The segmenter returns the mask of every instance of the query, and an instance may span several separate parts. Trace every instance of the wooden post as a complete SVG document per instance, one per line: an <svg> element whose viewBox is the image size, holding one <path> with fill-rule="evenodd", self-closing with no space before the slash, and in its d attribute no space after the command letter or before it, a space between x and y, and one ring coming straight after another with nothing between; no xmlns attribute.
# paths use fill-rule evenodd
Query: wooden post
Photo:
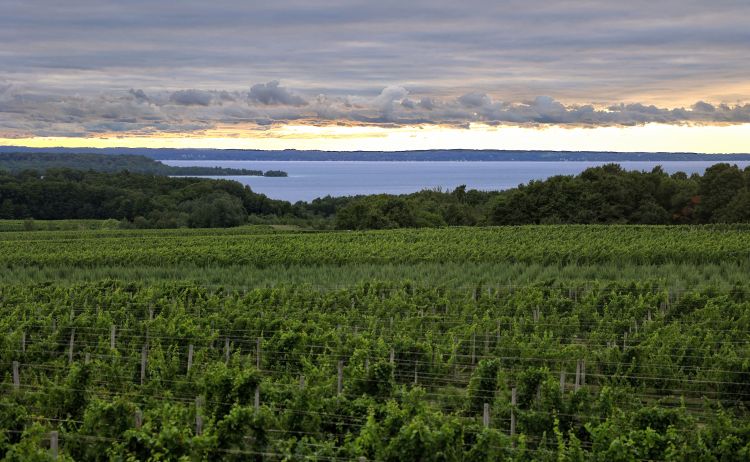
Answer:
<svg viewBox="0 0 750 462"><path fill-rule="evenodd" d="M140 384L143 385L145 381L146 372L147 354L147 348L145 344L142 348L141 357L140 381Z"/></svg>
<svg viewBox="0 0 750 462"><path fill-rule="evenodd" d="M337 394L341 394L342 393L343 383L343 361L339 359L337 367L338 371L337 382Z"/></svg>
<svg viewBox="0 0 750 462"><path fill-rule="evenodd" d="M457 345L456 340L454 337L452 343L453 365L453 374L455 379L458 375L458 362Z"/></svg>
<svg viewBox="0 0 750 462"><path fill-rule="evenodd" d="M581 381L581 360L577 360L576 370L576 374L574 390L576 393L579 390Z"/></svg>
<svg viewBox="0 0 750 462"><path fill-rule="evenodd" d="M472 334L472 342L471 357L471 361L472 365L475 364L476 356L475 352L476 348L476 334L474 331Z"/></svg>
<svg viewBox="0 0 750 462"><path fill-rule="evenodd" d="M140 429L142 426L143 420L143 416L141 410L136 410L134 414L134 425L136 429Z"/></svg>
<svg viewBox="0 0 750 462"><path fill-rule="evenodd" d="M194 348L193 344L189 344L188 349L187 370L188 374L189 373L192 366L193 358Z"/></svg>
<svg viewBox="0 0 750 462"><path fill-rule="evenodd" d="M586 371L585 360L581 360L581 382L580 384L582 387L585 386L585 381Z"/></svg>
<svg viewBox="0 0 750 462"><path fill-rule="evenodd" d="M85 353L85 364L89 364L90 362L90 353L86 352L88 353Z"/></svg>
<svg viewBox="0 0 750 462"><path fill-rule="evenodd" d="M300 389L304 389L305 387L305 377L304 375L300 375L299 382Z"/></svg>
<svg viewBox="0 0 750 462"><path fill-rule="evenodd" d="M68 355L69 363L72 363L73 361L74 342L75 336L75 328L73 328L71 332L71 334L69 342L69 353Z"/></svg>
<svg viewBox="0 0 750 462"><path fill-rule="evenodd" d="M53 460L57 460L58 456L58 432L56 431L51 431L50 434L50 453L51 457Z"/></svg>
<svg viewBox="0 0 750 462"><path fill-rule="evenodd" d="M516 425L516 421L515 408L517 401L517 391L514 386L511 391L511 414L510 433L511 439L515 435Z"/></svg>
<svg viewBox="0 0 750 462"><path fill-rule="evenodd" d="M26 332L24 331L22 332L21 341L21 349L22 353L25 353L26 351Z"/></svg>
<svg viewBox="0 0 750 462"><path fill-rule="evenodd" d="M415 358L414 369L414 385L417 385L418 383L418 363L416 359Z"/></svg>
<svg viewBox="0 0 750 462"><path fill-rule="evenodd" d="M257 412L259 410L260 402L260 389L259 385L256 385L254 401L254 407Z"/></svg>
<svg viewBox="0 0 750 462"><path fill-rule="evenodd" d="M202 395L195 398L196 415L195 420L195 427L196 425L195 434L197 435L202 435L203 419L202 415L203 399Z"/></svg>
<svg viewBox="0 0 750 462"><path fill-rule="evenodd" d="M224 347L225 351L225 362L228 363L230 358L230 342L228 337L225 337L225 343Z"/></svg>
<svg viewBox="0 0 750 462"><path fill-rule="evenodd" d="M395 350L392 348L391 347L390 354L390 362L392 365L395 364Z"/></svg>
<svg viewBox="0 0 750 462"><path fill-rule="evenodd" d="M369 357L365 359L365 369L366 373L369 372Z"/></svg>
<svg viewBox="0 0 750 462"><path fill-rule="evenodd" d="M488 429L490 421L489 407L489 403L484 403L483 412L483 426Z"/></svg>
<svg viewBox="0 0 750 462"><path fill-rule="evenodd" d="M259 371L261 368L261 339L259 336L256 340L256 367Z"/></svg>
<svg viewBox="0 0 750 462"><path fill-rule="evenodd" d="M499 346L501 341L501 323L498 319L497 324L497 333L496 346Z"/></svg>
<svg viewBox="0 0 750 462"><path fill-rule="evenodd" d="M15 390L18 390L20 387L19 365L19 361L13 361L12 365L13 385Z"/></svg>
<svg viewBox="0 0 750 462"><path fill-rule="evenodd" d="M566 375L565 370L561 370L560 377L560 390L561 394L564 394L565 390L566 380Z"/></svg>
<svg viewBox="0 0 750 462"><path fill-rule="evenodd" d="M623 351L625 351L627 347L627 333L626 331L623 335Z"/></svg>
<svg viewBox="0 0 750 462"><path fill-rule="evenodd" d="M116 346L116 327L113 323L110 328L110 347L113 351L114 350Z"/></svg>

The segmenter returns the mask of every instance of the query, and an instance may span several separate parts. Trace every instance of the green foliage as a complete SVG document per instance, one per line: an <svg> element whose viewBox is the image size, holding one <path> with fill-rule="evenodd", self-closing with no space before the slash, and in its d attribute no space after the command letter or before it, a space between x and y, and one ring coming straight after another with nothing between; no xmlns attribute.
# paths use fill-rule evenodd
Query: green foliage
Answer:
<svg viewBox="0 0 750 462"><path fill-rule="evenodd" d="M10 267L63 265L90 268L110 266L125 267L198 265L223 267L235 265L270 266L306 266L360 264L384 265L393 264L447 263L464 265L468 263L491 263L553 265L614 264L613 272L625 264L640 265L686 264L699 268L712 263L747 263L747 225L669 226L571 226L563 225L485 228L414 229L345 233L269 232L267 228L243 228L214 231L205 230L52 232L26 233L2 233L0 264ZM489 274L485 280L497 284Z"/></svg>
<svg viewBox="0 0 750 462"><path fill-rule="evenodd" d="M552 224L608 224L659 225L729 223L746 223L750 218L750 169L740 170L737 166L719 163L709 168L704 175L667 174L658 166L649 172L625 171L617 163L590 168L575 176L556 176L503 191L476 191L460 186L452 191L427 190L405 195L381 194L351 197L322 197L309 202L292 203L270 199L232 181L189 178L171 178L163 175L217 175L227 173L219 169L207 172L201 167L182 167L183 171L143 158L150 165L145 169L105 168L112 173L54 168L41 173L34 170L15 171L11 174L0 170L0 219L107 219L126 220L123 224L139 228L226 227L246 222L246 217L254 223L292 224L325 229L333 228L352 230L465 226ZM284 172L268 171L265 176L285 176ZM116 160L118 156L101 156L107 162Z"/></svg>
<svg viewBox="0 0 750 462"><path fill-rule="evenodd" d="M256 387L260 385L260 375L251 368L231 368L222 363L211 363L203 377L201 388L207 402L207 409L209 413L218 419L228 414L234 405L244 406L252 404Z"/></svg>
<svg viewBox="0 0 750 462"><path fill-rule="evenodd" d="M371 364L367 368L361 367L356 370L351 379L347 385L347 392L353 396L366 395L374 397L382 398L390 396L395 383L393 379L394 369L393 365L383 360L379 360Z"/></svg>
<svg viewBox="0 0 750 462"><path fill-rule="evenodd" d="M270 170L265 173L259 170L236 169L216 167L180 167L170 166L142 155L120 154L113 155L102 154L48 153L11 152L0 155L0 170L15 173L26 171L37 171L43 173L55 169L70 169L113 173L123 171L135 173L167 175L197 175L208 176L231 175L256 176L272 176L283 177L287 176L286 172L275 170Z"/></svg>
<svg viewBox="0 0 750 462"><path fill-rule="evenodd" d="M483 410L484 403L493 403L495 391L498 389L498 377L501 367L501 361L498 359L490 359L488 360L481 360L472 374L468 388L468 412L475 415Z"/></svg>
<svg viewBox="0 0 750 462"><path fill-rule="evenodd" d="M48 170L43 176L32 170L13 175L0 172L0 219L13 219L32 218L36 220L93 219L123 220L120 227L152 228L199 227L230 227L244 223L248 214L267 215L284 215L292 209L289 203L271 200L233 181L190 178L180 178L124 171L117 173L64 170ZM32 221L26 221L24 230L30 231L38 228Z"/></svg>
<svg viewBox="0 0 750 462"><path fill-rule="evenodd" d="M750 330L746 226L715 225L695 227L544 226L492 229L401 230L352 233L271 232L267 227L212 230L8 232L0 236L0 264L10 273L25 272L29 280L0 283L0 388L0 457L9 460L49 460L49 431L59 431L62 460L325 460L336 459L461 461L702 460L746 460L750 455L749 378L747 334ZM181 265L202 265L210 283L197 283L174 272ZM400 262L412 260L407 279L383 279ZM681 288L649 275L670 273L684 270ZM315 272L327 272L327 284L293 283ZM585 381L576 392L573 375L579 360L585 361ZM15 389L11 372L14 360L20 364L20 386ZM77 269L86 271L91 281L78 282L68 276ZM343 361L343 391L337 393L337 362ZM142 264L150 264L162 279L148 279ZM484 403L490 404L488 427L481 421ZM508 275L523 272L520 284L508 284ZM570 284L586 270L595 277ZM267 285L257 275L277 272ZM116 345L109 344L112 325L116 326ZM247 259L242 267L230 262L232 257ZM511 406L511 391L517 389L517 406ZM110 274L131 275L121 280L108 279ZM511 416L516 420L515 435L510 437ZM568 265L568 260L602 262ZM193 354L189 372L187 355L191 345ZM561 391L560 372L567 373Z"/></svg>

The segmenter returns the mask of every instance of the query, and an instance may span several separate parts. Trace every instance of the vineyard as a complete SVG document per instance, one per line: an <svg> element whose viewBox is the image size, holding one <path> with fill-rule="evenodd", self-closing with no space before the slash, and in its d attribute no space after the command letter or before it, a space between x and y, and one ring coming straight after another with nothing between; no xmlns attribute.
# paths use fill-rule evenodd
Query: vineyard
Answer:
<svg viewBox="0 0 750 462"><path fill-rule="evenodd" d="M7 460L350 460L520 461L746 460L750 459L750 294L747 283L750 254L747 226L673 227L536 226L526 227L307 233L258 227L217 230L153 230L41 231L0 233L0 263L4 270L0 287L0 379L0 456Z"/></svg>
<svg viewBox="0 0 750 462"><path fill-rule="evenodd" d="M531 226L474 228L412 229L359 232L280 232L263 227L232 228L219 230L75 231L0 234L0 264L8 267L60 265L91 268L104 265L157 266L184 264L209 265L251 265L261 267L274 264L305 265L360 263L481 262L564 264L616 262L638 264L684 263L698 265L731 261L750 262L750 247L747 243L750 225L678 226Z"/></svg>

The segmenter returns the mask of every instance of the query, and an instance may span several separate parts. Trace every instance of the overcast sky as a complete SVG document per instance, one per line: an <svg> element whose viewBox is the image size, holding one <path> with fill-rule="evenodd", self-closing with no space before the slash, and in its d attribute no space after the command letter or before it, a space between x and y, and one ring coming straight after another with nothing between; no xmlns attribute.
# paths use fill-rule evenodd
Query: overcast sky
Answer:
<svg viewBox="0 0 750 462"><path fill-rule="evenodd" d="M746 0L550 1L339 0L209 1L67 1L3 0L0 17L0 138L48 136L150 135L192 133L230 126L265 128L288 124L464 127L476 123L495 125L629 126L650 123L740 124L750 122L750 2Z"/></svg>

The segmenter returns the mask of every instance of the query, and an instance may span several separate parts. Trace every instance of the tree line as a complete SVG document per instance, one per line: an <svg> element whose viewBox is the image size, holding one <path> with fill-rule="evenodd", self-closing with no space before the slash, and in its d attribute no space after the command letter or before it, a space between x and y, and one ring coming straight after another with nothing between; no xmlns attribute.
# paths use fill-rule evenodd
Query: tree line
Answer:
<svg viewBox="0 0 750 462"><path fill-rule="evenodd" d="M111 155L103 154L39 152L13 152L1 154L0 159L0 171L19 172L26 170L35 170L41 172L45 172L50 169L57 169L66 168L80 170L92 170L102 172L118 172L126 170L133 173L185 176L193 175L206 176L227 176L231 175L250 176L287 177L288 173L278 170L269 170L265 172L254 169L241 169L218 167L188 166L171 166L142 155L120 154Z"/></svg>
<svg viewBox="0 0 750 462"><path fill-rule="evenodd" d="M357 229L379 229L421 227L550 224L679 224L738 223L750 221L750 167L743 170L734 165L720 163L708 168L704 174L667 173L659 166L648 172L623 170L617 163L590 168L575 176L555 176L542 181L533 181L505 191L478 191L461 186L450 191L427 190L405 195L383 194L347 197L322 197L309 202L291 203L270 198L234 181L188 178L177 178L124 171L111 173L52 168L42 174L32 169L16 173L0 172L0 219L118 219L124 227L155 228L191 227L230 227L250 222L301 224L318 228Z"/></svg>
<svg viewBox="0 0 750 462"><path fill-rule="evenodd" d="M248 188L235 181L191 178L175 178L167 176L124 172L111 173L65 169L52 169L42 175L35 171L26 171L15 174L0 173L0 218L11 219L116 219L121 221L123 227L156 228L197 227L231 227L245 223L249 214L265 216L270 215L284 215L290 213L291 205L285 202L272 200L263 195L254 193Z"/></svg>

